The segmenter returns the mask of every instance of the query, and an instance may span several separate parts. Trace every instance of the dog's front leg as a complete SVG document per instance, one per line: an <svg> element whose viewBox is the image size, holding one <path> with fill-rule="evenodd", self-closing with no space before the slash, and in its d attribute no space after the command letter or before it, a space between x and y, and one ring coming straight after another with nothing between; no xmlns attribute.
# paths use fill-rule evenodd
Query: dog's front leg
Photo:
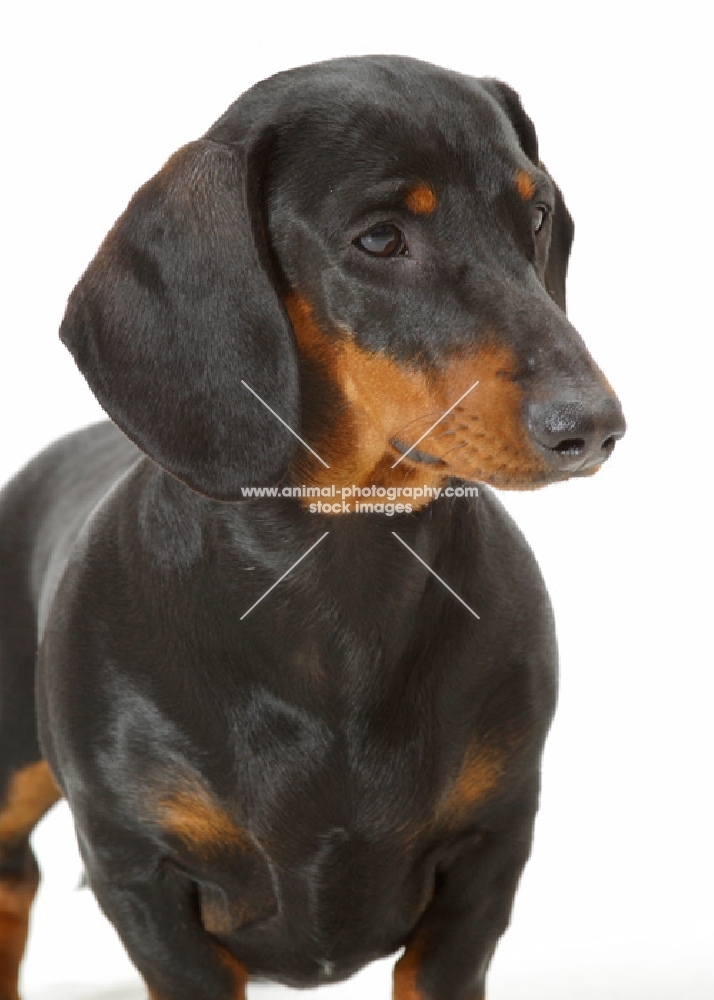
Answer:
<svg viewBox="0 0 714 1000"><path fill-rule="evenodd" d="M168 862L162 862L155 866L152 874L139 878L135 873L121 875L129 853L135 858L133 843L118 838L116 856L104 846L99 864L95 852L83 848L90 885L102 909L119 934L130 958L146 982L150 1000L244 1000L248 974L246 967L208 934L201 922L196 887L189 877Z"/></svg>
<svg viewBox="0 0 714 1000"><path fill-rule="evenodd" d="M522 870L530 852L533 818L532 814L507 829L467 838L458 854L445 869L436 871L434 895L395 967L393 1000L484 1000L486 972L498 941L508 925L513 899Z"/></svg>

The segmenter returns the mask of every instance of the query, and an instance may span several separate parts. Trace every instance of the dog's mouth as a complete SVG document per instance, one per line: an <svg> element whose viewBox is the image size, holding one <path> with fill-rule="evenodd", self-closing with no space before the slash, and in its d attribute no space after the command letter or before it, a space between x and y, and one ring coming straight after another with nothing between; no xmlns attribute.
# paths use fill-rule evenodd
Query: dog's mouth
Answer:
<svg viewBox="0 0 714 1000"><path fill-rule="evenodd" d="M421 450L411 447L402 441L396 438L389 440L392 447L403 456L408 458L411 462L434 466L446 467L447 463L442 459Z"/></svg>
<svg viewBox="0 0 714 1000"><path fill-rule="evenodd" d="M599 466L565 472L542 468L526 470L525 475L520 469L510 470L505 466L484 469L478 461L473 469L468 468L462 463L452 463L420 448L408 445L401 438L393 437L389 441L391 447L411 465L428 467L431 472L444 470L444 475L451 476L468 481L482 481L498 489L513 490L533 490L564 481L572 477L592 475L598 470Z"/></svg>

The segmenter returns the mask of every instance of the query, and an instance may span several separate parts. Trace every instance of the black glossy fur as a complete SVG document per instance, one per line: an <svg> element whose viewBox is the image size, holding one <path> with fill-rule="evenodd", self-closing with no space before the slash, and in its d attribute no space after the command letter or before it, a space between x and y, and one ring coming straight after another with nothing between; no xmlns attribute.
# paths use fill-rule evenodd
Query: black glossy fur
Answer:
<svg viewBox="0 0 714 1000"><path fill-rule="evenodd" d="M184 148L137 194L71 296L61 334L112 420L66 437L37 458L0 494L0 762L4 783L44 756L72 809L89 883L156 1000L227 1000L242 997L241 971L298 986L335 981L406 944L395 982L396 1000L481 1000L489 959L507 923L537 809L541 752L556 700L556 643L548 597L529 547L492 493L482 485L478 499L441 499L409 514L322 516L292 498L241 500L241 487L285 483L300 444L240 382L247 381L293 429L332 419L342 387L318 380L310 357L299 356L284 300L299 290L321 330L350 329L362 353L435 371L443 359L493 336L516 360L524 433L548 470L525 487L593 470L623 430L619 407L564 313L566 265L573 228L561 197L539 161L535 132L513 91L403 58L341 60L284 73L250 90L199 140ZM408 232L408 256L370 258L354 239L386 218ZM528 170L549 210L546 237L533 237L530 208L512 187L517 170ZM433 183L438 205L429 218L407 216L400 200L404 183ZM576 465L564 445L596 425L601 456ZM243 621L240 616L327 531L329 535ZM478 621L393 536L394 531L479 615ZM550 445L532 414L557 403L568 420L545 416Z"/></svg>

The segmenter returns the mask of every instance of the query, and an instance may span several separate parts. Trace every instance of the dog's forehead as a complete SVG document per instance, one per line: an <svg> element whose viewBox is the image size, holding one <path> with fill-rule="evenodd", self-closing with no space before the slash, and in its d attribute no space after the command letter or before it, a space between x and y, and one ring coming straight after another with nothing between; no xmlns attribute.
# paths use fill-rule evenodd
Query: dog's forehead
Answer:
<svg viewBox="0 0 714 1000"><path fill-rule="evenodd" d="M336 61L310 73L295 76L283 102L286 113L281 135L289 138L289 147L296 156L304 151L313 156L327 150L339 161L352 161L357 167L370 165L376 160L389 160L396 169L410 166L414 160L446 162L471 159L497 151L509 157L518 156L521 151L515 131L506 113L479 80L412 60L391 58Z"/></svg>
<svg viewBox="0 0 714 1000"><path fill-rule="evenodd" d="M299 183L301 175L309 176L311 185L319 187L322 174L334 184L340 177L355 176L437 173L441 176L491 166L494 175L501 168L528 164L512 122L490 88L481 80L406 57L375 56L338 59L286 71L259 83L239 99L211 129L208 136L230 142L235 140L235 122L247 113L256 121L269 121L266 131L270 138L274 174Z"/></svg>

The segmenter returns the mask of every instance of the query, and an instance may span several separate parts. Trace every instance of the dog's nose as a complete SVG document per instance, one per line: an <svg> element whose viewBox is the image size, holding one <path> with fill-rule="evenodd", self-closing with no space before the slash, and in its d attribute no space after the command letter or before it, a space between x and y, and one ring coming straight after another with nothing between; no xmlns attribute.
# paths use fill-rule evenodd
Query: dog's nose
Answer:
<svg viewBox="0 0 714 1000"><path fill-rule="evenodd" d="M526 420L531 438L552 467L564 472L584 471L602 463L611 455L616 443L625 433L626 425L619 401L614 396L606 395L596 401L564 400L553 402L533 402L527 405Z"/></svg>

